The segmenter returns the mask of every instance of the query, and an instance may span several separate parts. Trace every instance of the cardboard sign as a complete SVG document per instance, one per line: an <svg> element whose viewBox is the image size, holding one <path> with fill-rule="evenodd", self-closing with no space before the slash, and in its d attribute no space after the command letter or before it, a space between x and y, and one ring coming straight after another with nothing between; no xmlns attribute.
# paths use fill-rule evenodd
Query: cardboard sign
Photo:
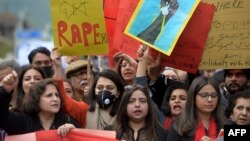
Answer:
<svg viewBox="0 0 250 141"><path fill-rule="evenodd" d="M59 48L59 52L63 55L74 55L78 56L85 55L89 55L106 54L108 50L107 41L107 36L104 19L103 6L103 0L89 0L81 1L67 0L61 1L55 0L51 0L51 5L52 25L54 41L55 46Z"/></svg>
<svg viewBox="0 0 250 141"><path fill-rule="evenodd" d="M237 69L250 68L250 19L250 0L201 0L203 1L215 5L216 9L211 28L206 43L206 45L199 68L200 69Z"/></svg>
<svg viewBox="0 0 250 141"><path fill-rule="evenodd" d="M137 54L136 53L138 48L141 43L133 38L124 34L124 32L125 28L129 21L135 9L139 2L139 0L120 0L119 9L119 13L118 11L116 26L114 36L113 46L116 50L120 50L119 51L129 55L133 58L137 58Z"/></svg>

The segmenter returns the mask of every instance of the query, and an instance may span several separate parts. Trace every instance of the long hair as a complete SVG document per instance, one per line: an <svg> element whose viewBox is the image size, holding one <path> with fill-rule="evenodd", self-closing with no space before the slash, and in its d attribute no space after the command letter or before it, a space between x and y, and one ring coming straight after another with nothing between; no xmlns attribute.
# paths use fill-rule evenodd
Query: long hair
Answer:
<svg viewBox="0 0 250 141"><path fill-rule="evenodd" d="M23 87L23 81L25 73L30 70L33 69L39 72L41 75L43 79L47 78L47 76L45 72L39 67L38 66L26 65L27 66L23 66L20 73L18 80L19 80L17 84L17 98L16 107L18 111L22 111L23 98L24 98L25 93Z"/></svg>
<svg viewBox="0 0 250 141"><path fill-rule="evenodd" d="M45 92L48 85L54 85L59 93L60 92L57 85L51 78L47 78L47 79L42 80L38 82L31 87L28 101L25 104L24 102L24 107L23 112L26 114L33 116L37 116L37 115L41 110L39 105L41 96ZM60 112L64 109L62 109L63 105L63 101L61 97L61 94L59 94L60 101L61 101L59 113Z"/></svg>
<svg viewBox="0 0 250 141"><path fill-rule="evenodd" d="M161 110L165 116L172 117L172 114L170 105L169 101L170 103L170 99L174 90L178 89L182 89L186 91L187 93L188 89L188 86L183 83L179 82L180 83L175 82L177 83L173 83L171 86L170 85L167 89L165 93L163 101L161 106Z"/></svg>
<svg viewBox="0 0 250 141"><path fill-rule="evenodd" d="M126 82L124 78L123 79L121 72L122 74L121 70L121 66L123 61L125 61L129 64L131 65L131 64L130 60L125 57L120 57L117 61L115 68L114 67L115 70L120 76L121 77L125 84L126 85L129 83L127 82Z"/></svg>
<svg viewBox="0 0 250 141"><path fill-rule="evenodd" d="M219 131L222 127L223 129L224 122L224 118L222 113L220 101L221 101L221 97L218 85L214 80L207 78L203 77L205 76L200 76L196 78L195 78L191 84L188 92L188 96L186 106L186 108L183 114L181 115L180 116L176 122L175 121L174 127L180 135L190 135L188 136L194 135L196 128L198 125L198 118L196 106L195 104L196 96L201 89L208 84L212 85L215 89L218 94L218 100L217 105L215 109L212 113L212 117L214 117L217 127L217 133L219 133Z"/></svg>
<svg viewBox="0 0 250 141"><path fill-rule="evenodd" d="M100 77L104 77L110 80L115 84L120 95L119 96L115 101L113 105L111 110L110 115L113 116L117 113L117 110L119 106L121 98L124 92L124 82L118 74L114 71L110 69L105 69L97 74L91 87L87 96L87 102L89 105L89 111L94 112L96 108L96 95L95 90L97 82L98 81Z"/></svg>
<svg viewBox="0 0 250 141"><path fill-rule="evenodd" d="M117 133L118 136L123 134L124 132L129 131L129 118L127 114L127 107L130 98L135 91L138 90L142 91L145 95L147 99L148 109L148 113L145 120L147 133L148 133L149 140L153 140L152 141L157 139L156 130L159 126L156 126L160 124L159 123L156 119L153 109L150 97L146 87L144 87L136 85L129 85L132 86L132 87L125 91L125 92L122 98L117 114L115 120L114 129Z"/></svg>

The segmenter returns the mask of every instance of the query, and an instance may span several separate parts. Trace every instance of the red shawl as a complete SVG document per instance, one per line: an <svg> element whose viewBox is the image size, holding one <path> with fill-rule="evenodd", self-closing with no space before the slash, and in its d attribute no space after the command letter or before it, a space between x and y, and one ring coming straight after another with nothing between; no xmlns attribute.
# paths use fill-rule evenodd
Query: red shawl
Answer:
<svg viewBox="0 0 250 141"><path fill-rule="evenodd" d="M213 139L216 139L216 124L214 118L212 118L210 119L209 128L208 135L206 135L206 133L205 128L200 120L199 121L198 126L195 133L195 141L200 141L203 136L207 136Z"/></svg>

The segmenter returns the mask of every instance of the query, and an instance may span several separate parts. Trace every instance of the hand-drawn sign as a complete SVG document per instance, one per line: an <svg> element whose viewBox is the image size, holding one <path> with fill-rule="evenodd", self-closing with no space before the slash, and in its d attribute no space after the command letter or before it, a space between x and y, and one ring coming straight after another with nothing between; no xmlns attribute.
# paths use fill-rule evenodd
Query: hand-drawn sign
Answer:
<svg viewBox="0 0 250 141"><path fill-rule="evenodd" d="M220 69L250 68L250 53L249 55L250 47L250 1L248 0L202 0L208 3L213 3L216 7L216 11L213 20L211 29L208 36L205 49L203 55L202 60L199 66L199 69L217 69L222 68Z"/></svg>
<svg viewBox="0 0 250 141"><path fill-rule="evenodd" d="M54 44L59 48L59 52L64 55L78 55L76 56L85 55L89 55L106 54L108 50L107 45L107 35L104 21L103 6L103 0L77 0L79 1L73 0L65 0L59 1L55 0L51 0L51 6L52 20L54 40Z"/></svg>

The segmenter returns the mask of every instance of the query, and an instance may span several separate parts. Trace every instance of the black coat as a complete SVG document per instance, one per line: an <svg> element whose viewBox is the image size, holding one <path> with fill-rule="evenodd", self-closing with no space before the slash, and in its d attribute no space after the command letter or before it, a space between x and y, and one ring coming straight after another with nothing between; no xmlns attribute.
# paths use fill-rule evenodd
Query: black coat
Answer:
<svg viewBox="0 0 250 141"><path fill-rule="evenodd" d="M41 125L40 120L38 116L34 117L18 112L10 112L9 109L9 104L11 97L11 95L6 92L2 89L0 89L0 128L4 129L9 135L21 134L28 133L41 130L44 130L43 126ZM72 118L66 114L58 114L60 113L56 114L53 122L50 128L51 129L56 129L60 126L66 123L70 123L74 125L76 126L74 127L80 127L78 123Z"/></svg>
<svg viewBox="0 0 250 141"><path fill-rule="evenodd" d="M169 132L168 131L168 136L167 141L194 141L194 136L183 136L179 135L177 131L172 127L174 126L171 126Z"/></svg>
<svg viewBox="0 0 250 141"><path fill-rule="evenodd" d="M135 140L134 137L134 131L133 129L129 127L129 128L125 130L126 129L121 129L118 131L116 131L116 139L121 140L131 141L148 141L147 137L148 137L147 135L148 133L145 127L140 129L138 132L137 139ZM155 141L167 141L168 133L168 131L164 129L164 128L160 126L156 126L155 129L156 127L156 136L157 140ZM114 130L114 125L110 125L110 126L105 127L104 130Z"/></svg>

